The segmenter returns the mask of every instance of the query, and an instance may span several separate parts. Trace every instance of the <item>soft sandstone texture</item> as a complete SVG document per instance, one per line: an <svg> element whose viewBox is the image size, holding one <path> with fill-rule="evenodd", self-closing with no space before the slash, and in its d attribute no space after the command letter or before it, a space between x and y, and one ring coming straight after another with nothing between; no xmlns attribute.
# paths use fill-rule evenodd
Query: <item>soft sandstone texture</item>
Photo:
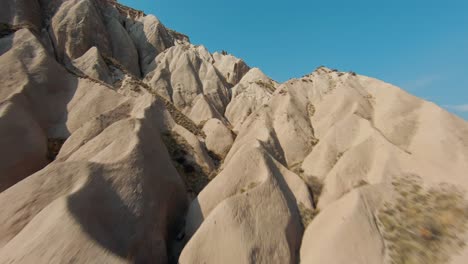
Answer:
<svg viewBox="0 0 468 264"><path fill-rule="evenodd" d="M205 47L191 44L187 36L167 28L154 16L123 6L114 1L80 0L5 0L0 11L0 221L0 263L156 263L209 264L230 263L333 264L442 263L463 264L468 262L468 248L461 242L468 242L468 203L461 193L468 191L468 123L433 104L413 96L397 87L369 77L320 67L311 74L282 83L275 82L258 69L225 52L211 54ZM396 230L412 236L407 248L423 248L425 263L414 253L396 252L388 228L399 212L387 210L392 204L408 218L396 224L419 223ZM412 187L412 194L443 186L444 196L412 200L400 188L414 177L420 181ZM425 211L403 211L415 204L427 206ZM416 221L419 215L432 213L421 223ZM445 209L432 212L430 206Z"/></svg>

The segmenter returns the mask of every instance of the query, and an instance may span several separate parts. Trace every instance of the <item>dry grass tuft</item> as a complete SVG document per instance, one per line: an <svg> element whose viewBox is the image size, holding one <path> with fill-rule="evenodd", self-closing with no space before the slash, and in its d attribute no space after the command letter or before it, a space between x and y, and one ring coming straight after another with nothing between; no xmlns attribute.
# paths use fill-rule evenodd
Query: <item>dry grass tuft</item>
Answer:
<svg viewBox="0 0 468 264"><path fill-rule="evenodd" d="M273 93L276 89L276 88L273 82L270 80L268 81L259 80L255 81L256 84L264 88L270 92L271 93Z"/></svg>
<svg viewBox="0 0 468 264"><path fill-rule="evenodd" d="M308 103L307 106L307 110L309 117L313 117L314 116L316 111L315 107L312 103Z"/></svg>
<svg viewBox="0 0 468 264"><path fill-rule="evenodd" d="M240 193L244 193L256 187L261 183L259 182L250 182L248 185L240 189Z"/></svg>
<svg viewBox="0 0 468 264"><path fill-rule="evenodd" d="M198 126L190 119L182 113L170 102L157 94L151 90L148 90L159 99L163 101L167 109L176 123L181 126L185 128L189 131L195 135L197 135L203 138L207 138L205 134L199 126Z"/></svg>
<svg viewBox="0 0 468 264"><path fill-rule="evenodd" d="M318 215L319 211L318 209L310 209L306 207L305 206L301 201L298 205L298 209L301 217L301 222L305 230L307 227L317 215Z"/></svg>
<svg viewBox="0 0 468 264"><path fill-rule="evenodd" d="M318 203L318 200L322 192L323 188L323 183L316 177L312 176L308 176L308 177L304 175L304 171L299 164L295 166L292 170L295 173L304 181L308 188L310 193L311 193L313 200L313 204L315 208Z"/></svg>
<svg viewBox="0 0 468 264"><path fill-rule="evenodd" d="M279 93L279 94L283 96L287 95L287 90L284 88L280 90Z"/></svg>
<svg viewBox="0 0 468 264"><path fill-rule="evenodd" d="M448 263L450 256L459 252L465 245L464 237L468 227L468 202L464 199L464 195L456 186L444 184L425 190L421 185L421 179L415 175L403 178L399 178L392 183L397 194L396 200L391 203L385 203L383 207L377 214L392 264L420 264L431 263L435 264Z"/></svg>
<svg viewBox="0 0 468 264"><path fill-rule="evenodd" d="M364 186L369 185L368 181L367 181L363 179L361 179L356 185L354 188L359 188Z"/></svg>
<svg viewBox="0 0 468 264"><path fill-rule="evenodd" d="M209 182L210 178L206 172L195 162L191 159L190 154L194 152L193 149L184 138L177 134L172 132L162 134L163 143L164 142L175 167L179 173L182 177L184 181L188 192L192 198L196 197L200 192Z"/></svg>
<svg viewBox="0 0 468 264"><path fill-rule="evenodd" d="M344 154L344 152L338 152L335 158L335 163L336 163L341 159Z"/></svg>

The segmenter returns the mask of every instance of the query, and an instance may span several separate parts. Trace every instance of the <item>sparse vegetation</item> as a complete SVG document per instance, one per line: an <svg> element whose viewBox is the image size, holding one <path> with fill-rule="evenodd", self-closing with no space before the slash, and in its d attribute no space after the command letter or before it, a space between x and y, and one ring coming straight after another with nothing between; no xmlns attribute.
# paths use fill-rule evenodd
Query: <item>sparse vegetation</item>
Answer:
<svg viewBox="0 0 468 264"><path fill-rule="evenodd" d="M255 81L255 83L256 84L266 89L270 92L272 93L274 92L276 88L273 82L270 80L268 81L259 80Z"/></svg>
<svg viewBox="0 0 468 264"><path fill-rule="evenodd" d="M261 183L259 182L250 182L248 185L242 188L241 188L240 192L241 194L247 192L247 191L252 189L256 187Z"/></svg>
<svg viewBox="0 0 468 264"><path fill-rule="evenodd" d="M357 184L355 187L356 188L362 187L370 184L366 181L367 180L361 179Z"/></svg>
<svg viewBox="0 0 468 264"><path fill-rule="evenodd" d="M175 122L179 125L185 128L195 135L205 138L206 136L202 130L202 127L198 126L189 118L182 113L169 101L162 97L158 94L147 84L141 80L137 77L128 72L119 62L114 59L110 57L104 57L107 64L114 66L119 69L127 75L131 77L130 81L137 90L138 86L142 87L153 95L160 100L164 102L166 108L171 115Z"/></svg>
<svg viewBox="0 0 468 264"><path fill-rule="evenodd" d="M443 184L426 190L421 185L421 179L417 176L409 176L402 178L398 178L392 183L396 192L397 196L395 201L385 203L378 214L379 221L392 264L423 264L427 263L438 264L447 263L452 255L457 253L465 246L464 237L468 227L468 203L464 198L464 194L453 185Z"/></svg>
<svg viewBox="0 0 468 264"><path fill-rule="evenodd" d="M314 218L318 215L319 211L318 209L310 209L305 206L302 202L299 202L298 207L301 218L301 222L305 230L307 227Z"/></svg>
<svg viewBox="0 0 468 264"><path fill-rule="evenodd" d="M205 120L201 121L198 125L198 127L201 131L208 120Z"/></svg>
<svg viewBox="0 0 468 264"><path fill-rule="evenodd" d="M7 36L21 29L26 28L35 33L38 33L37 27L34 25L30 23L23 23L15 25L13 25L6 23L0 23L0 38Z"/></svg>
<svg viewBox="0 0 468 264"><path fill-rule="evenodd" d="M216 176L217 172L217 170L221 164L223 160L223 158L215 153L209 150L208 149L208 154L213 162L213 163L216 168L216 169L211 175L210 173L210 178L214 178Z"/></svg>
<svg viewBox="0 0 468 264"><path fill-rule="evenodd" d="M312 176L305 176L304 174L304 170L302 169L300 164L295 165L291 170L299 176L304 181L308 188L310 193L312 195L314 208L316 208L318 203L318 200L322 192L323 187L323 183L316 177Z"/></svg>
<svg viewBox="0 0 468 264"><path fill-rule="evenodd" d="M64 66L65 70L71 74L79 78L86 79L90 81L101 85L106 87L110 89L114 89L114 87L98 79L91 77L84 73L82 71L70 64Z"/></svg>
<svg viewBox="0 0 468 264"><path fill-rule="evenodd" d="M112 57L108 56L104 54L101 54L102 57L105 62L109 67L113 67L119 70L126 75L130 76L136 83L137 81L140 85L146 87L144 88L149 88L147 84L141 81L139 77L134 75L127 70L125 66L122 65L119 61Z"/></svg>
<svg viewBox="0 0 468 264"><path fill-rule="evenodd" d="M307 110L308 114L310 117L314 116L314 115L316 111L315 107L312 103L308 103L307 106Z"/></svg>
<svg viewBox="0 0 468 264"><path fill-rule="evenodd" d="M207 172L204 171L200 166L190 159L190 153L194 152L192 148L184 138L177 134L172 132L162 134L163 143L164 142L175 167L183 178L188 192L193 198L209 183L210 179Z"/></svg>
<svg viewBox="0 0 468 264"><path fill-rule="evenodd" d="M143 11L138 10L122 5L116 1L106 1L110 4L116 8L119 13L125 17L131 17L132 19L136 19L139 17L146 15Z"/></svg>
<svg viewBox="0 0 468 264"><path fill-rule="evenodd" d="M302 164L298 164L292 171L298 175L302 177L303 173L304 173L304 169L301 167L299 166Z"/></svg>
<svg viewBox="0 0 468 264"><path fill-rule="evenodd" d="M316 146L319 142L320 140L319 139L315 137L311 137L311 142L312 146Z"/></svg>
<svg viewBox="0 0 468 264"><path fill-rule="evenodd" d="M350 71L349 74L353 76L357 76L357 75L354 71Z"/></svg>
<svg viewBox="0 0 468 264"><path fill-rule="evenodd" d="M138 91L142 87L153 95L160 100L164 102L166 108L171 115L175 122L179 125L185 128L195 135L205 138L206 136L200 127L199 127L190 119L182 113L169 101L165 99L155 92L149 85L145 83L140 79L130 73L118 62L113 58L106 56L102 56L107 64L116 67L130 77L129 81L132 85L132 91ZM81 78L85 78L89 80L100 84L112 89L113 87L108 84L96 79L90 77L76 70L69 67L65 67L68 71L76 76ZM120 80L119 87L121 83ZM116 85L114 82L114 86Z"/></svg>
<svg viewBox="0 0 468 264"><path fill-rule="evenodd" d="M47 143L48 149L47 154L47 158L50 162L55 160L55 159L59 152L62 146L66 139L62 138L49 138L48 141L48 145Z"/></svg>
<svg viewBox="0 0 468 264"><path fill-rule="evenodd" d="M340 160L344 153L345 152L338 152L335 159L335 163L336 163Z"/></svg>
<svg viewBox="0 0 468 264"><path fill-rule="evenodd" d="M308 176L310 177L303 178L313 196L314 207L316 207L318 203L318 201L323 189L323 184L317 177L313 176Z"/></svg>
<svg viewBox="0 0 468 264"><path fill-rule="evenodd" d="M317 71L326 67L323 65L318 66L315 70L316 71Z"/></svg>
<svg viewBox="0 0 468 264"><path fill-rule="evenodd" d="M197 135L201 137L206 138L205 134L199 126L198 126L190 119L182 113L170 102L151 90L148 90L159 99L163 101L167 109L176 123L181 126L185 128L195 135Z"/></svg>
<svg viewBox="0 0 468 264"><path fill-rule="evenodd" d="M0 37L4 37L11 34L15 32L15 31L12 27L11 25L4 23L0 23Z"/></svg>
<svg viewBox="0 0 468 264"><path fill-rule="evenodd" d="M375 97L371 94L367 94L362 97L367 100L372 104L375 103Z"/></svg>
<svg viewBox="0 0 468 264"><path fill-rule="evenodd" d="M190 38L186 35L171 29L167 28L166 29L169 33L172 36L176 39L178 40L190 42Z"/></svg>

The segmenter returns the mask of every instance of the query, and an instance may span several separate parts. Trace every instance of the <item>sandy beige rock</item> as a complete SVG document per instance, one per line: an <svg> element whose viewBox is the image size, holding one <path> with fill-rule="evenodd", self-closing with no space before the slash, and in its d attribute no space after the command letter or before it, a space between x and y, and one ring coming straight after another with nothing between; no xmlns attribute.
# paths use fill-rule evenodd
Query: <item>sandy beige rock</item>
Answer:
<svg viewBox="0 0 468 264"><path fill-rule="evenodd" d="M213 59L210 53L202 46L196 46L188 44L174 46L168 49L159 55L155 60L157 66L155 70L147 75L146 79L149 85L159 94L173 102L176 107L196 121L205 121L210 118L220 118L220 113L224 113L225 108L229 102L229 90L222 80L213 64ZM204 98L199 98L202 93Z"/></svg>
<svg viewBox="0 0 468 264"><path fill-rule="evenodd" d="M57 55L60 60L67 61L68 58L75 59L80 57L93 46L97 47L100 52L104 55L111 56L111 49L108 34L100 15L98 8L93 0L71 0L69 1L64 1L51 20L51 28L50 33Z"/></svg>
<svg viewBox="0 0 468 264"><path fill-rule="evenodd" d="M379 201L392 202L392 193L400 187L392 188L390 183L401 177L405 178L408 174L417 175L422 179L423 188L433 188L442 184L449 185L446 195L450 195L456 188L467 189L468 185L465 176L467 151L466 144L468 137L465 122L434 105L412 96L395 87L368 77L334 73L326 69L321 69L305 79L312 80L316 96L310 101L314 106L314 114L312 120L319 143L305 159L302 166L306 178L314 177L323 181L324 187L318 205L323 212L312 223L305 233L301 249L301 259L307 263L325 262L330 263L340 263L344 261L352 263L389 263L390 258L383 253L389 251L388 246L382 246L383 241L390 243L382 234L383 230L377 212ZM330 246L323 241L332 243L344 249L338 253L325 250ZM446 144L453 144L451 151L447 152ZM345 223L334 219L345 218ZM358 231L354 235L348 230ZM461 260L458 256L453 263ZM405 223L413 219L404 219ZM440 160L445 160L443 166Z"/></svg>
<svg viewBox="0 0 468 264"><path fill-rule="evenodd" d="M153 70L155 66L153 61L158 54L168 48L174 45L176 39L164 26L156 17L152 15L141 17L134 21L130 21L130 23L127 27L130 36L133 40L138 51L141 71L145 74Z"/></svg>
<svg viewBox="0 0 468 264"><path fill-rule="evenodd" d="M0 163L0 169L2 176L0 179L0 192L45 166L47 163L47 137L37 122L33 119L32 114L25 109L21 107L21 104L9 102L0 102L0 143L2 147L2 160Z"/></svg>
<svg viewBox="0 0 468 264"><path fill-rule="evenodd" d="M373 201L368 198L370 190L363 191L360 189L353 191L340 200L332 204L320 213L316 218L309 226L304 234L304 238L302 242L300 255L301 263L328 263L332 264L347 263L359 264L362 263L383 263L384 242L380 234L374 217L378 196L374 194Z"/></svg>
<svg viewBox="0 0 468 264"><path fill-rule="evenodd" d="M231 89L231 100L226 109L225 115L236 131L237 131L250 114L254 112L259 108L267 104L270 99L272 94L278 86L278 84L269 78L257 68L253 68L248 71L239 83Z"/></svg>
<svg viewBox="0 0 468 264"><path fill-rule="evenodd" d="M310 152L316 142L314 131L310 118L308 108L309 103L306 96L299 90L292 89L287 85L283 85L278 88L268 103L261 106L246 119L239 128L238 137L226 159L230 158L231 152L235 152L241 146L252 139L256 139L262 141L266 149L279 161L291 168L299 165Z"/></svg>
<svg viewBox="0 0 468 264"><path fill-rule="evenodd" d="M213 118L224 120L224 118L222 114L220 114L218 110L211 104L210 103L208 98L203 94L199 94L194 100L193 107L191 107L190 111L187 116L197 124L202 124L200 123L205 122L210 119Z"/></svg>
<svg viewBox="0 0 468 264"><path fill-rule="evenodd" d="M196 136L186 129L179 125L173 126L173 131L179 135L184 138L191 147L192 148L187 150L195 163L201 166L204 171L209 172L214 171L214 165L204 145L200 142Z"/></svg>
<svg viewBox="0 0 468 264"><path fill-rule="evenodd" d="M84 55L76 59L71 62L74 67L88 76L93 78L104 82L112 85L112 80L109 71L108 67L101 55L96 47L93 47L87 51Z"/></svg>
<svg viewBox="0 0 468 264"><path fill-rule="evenodd" d="M11 177L10 184L16 183L12 179L21 179L32 173L32 168L39 169L41 165L45 165L47 154L46 146L48 138L66 138L82 125L92 118L113 108L120 103L127 100L101 84L88 79L78 78L69 73L48 54L39 41L28 29L23 29L1 40L0 45L5 51L0 58L1 64L10 66L0 69L1 90L0 95L0 100L4 107L5 121L12 115L19 115L22 121L15 124L5 122L1 131L5 138L24 135L26 140L20 140L15 148L19 151L11 153L7 148L2 148L1 153L2 157L10 156L10 158L3 158L1 162L3 168L8 168L14 174L2 174L2 178L6 179ZM29 126L30 132L20 131ZM18 131L17 135L11 135L12 131ZM18 109L10 114L9 109ZM27 149L32 150L27 154ZM12 169L15 167L23 169Z"/></svg>
<svg viewBox="0 0 468 264"><path fill-rule="evenodd" d="M394 86L372 78L321 67L310 74L279 85L256 68L251 69L241 60L224 52L212 54L204 47L189 44L188 37L167 28L155 17L121 5L114 0L99 1L93 0L5 0L0 11L0 21L3 25L0 40L0 143L0 263L319 263L441 263L460 264L467 263L468 209L468 123L433 104L413 96Z"/></svg>
<svg viewBox="0 0 468 264"><path fill-rule="evenodd" d="M234 141L233 133L231 131L221 120L217 119L209 119L202 128L206 136L205 142L207 149L211 151L218 156L222 158L227 154Z"/></svg>
<svg viewBox="0 0 468 264"><path fill-rule="evenodd" d="M85 262L111 262L126 263L130 261L168 263L167 248L174 234L174 230L187 202L182 182L171 163L159 136L158 130L152 121L153 115L152 104L138 110L129 117L117 120L100 131L86 130L90 133L97 133L68 157L57 161L6 191L0 194L0 201L4 209L0 215L4 224L1 229L1 262L20 263L35 261L51 263L60 263L72 261ZM150 140L153 144L141 144Z"/></svg>
<svg viewBox="0 0 468 264"><path fill-rule="evenodd" d="M299 177L282 166L264 151L259 143L252 142L236 154L225 168L200 194L192 203L188 212L186 230L188 236L194 234L185 247L179 259L180 263L217 263L221 261L227 263L295 263L298 257L294 249L298 247L302 232L302 227L298 207L298 202L311 209L311 199L306 186Z"/></svg>
<svg viewBox="0 0 468 264"><path fill-rule="evenodd" d="M109 18L106 24L107 31L109 35L111 44L112 52L112 56L119 62L131 73L136 76L141 76L138 57L138 53L133 41L125 29L121 24L116 18Z"/></svg>
<svg viewBox="0 0 468 264"><path fill-rule="evenodd" d="M322 195L320 205L324 206L352 189L360 181L371 183L383 182L394 176L396 168L423 176L428 183L442 181L455 184L467 184L463 176L467 158L466 140L468 136L465 122L449 114L440 108L410 95L395 87L379 81L362 76L343 75L339 77L336 73L322 73L313 76L318 89L322 89L320 79L327 75L335 86L322 97L317 97L312 101L315 111L312 122L320 142L305 160L302 165L305 175L313 176L325 181L325 191ZM443 162L450 165L442 173L440 160L451 155L459 157ZM443 139L455 146L450 153L446 152L446 145L438 143ZM431 164L425 162L432 159ZM437 125L444 122L443 126Z"/></svg>
<svg viewBox="0 0 468 264"><path fill-rule="evenodd" d="M217 52L216 51L213 55L214 62L214 66L220 71L227 82L232 85L236 85L249 70L250 69L246 63L242 60L233 56L228 54L224 55Z"/></svg>

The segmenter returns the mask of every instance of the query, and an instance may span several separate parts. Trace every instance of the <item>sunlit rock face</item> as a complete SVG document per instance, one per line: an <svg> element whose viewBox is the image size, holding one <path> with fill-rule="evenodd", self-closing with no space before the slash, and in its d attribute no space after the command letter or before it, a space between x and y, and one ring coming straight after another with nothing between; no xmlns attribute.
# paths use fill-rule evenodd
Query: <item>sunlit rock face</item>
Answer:
<svg viewBox="0 0 468 264"><path fill-rule="evenodd" d="M224 52L211 54L205 47L191 44L187 36L167 28L155 17L112 1L82 0L6 0L0 12L0 141L0 263L312 263L446 263L463 264L468 262L468 250L465 246L468 236L468 202L465 194L468 188L468 123L433 104L413 96L394 86L369 77L321 67L306 76L281 83L274 81L257 68L251 68L242 60Z"/></svg>

